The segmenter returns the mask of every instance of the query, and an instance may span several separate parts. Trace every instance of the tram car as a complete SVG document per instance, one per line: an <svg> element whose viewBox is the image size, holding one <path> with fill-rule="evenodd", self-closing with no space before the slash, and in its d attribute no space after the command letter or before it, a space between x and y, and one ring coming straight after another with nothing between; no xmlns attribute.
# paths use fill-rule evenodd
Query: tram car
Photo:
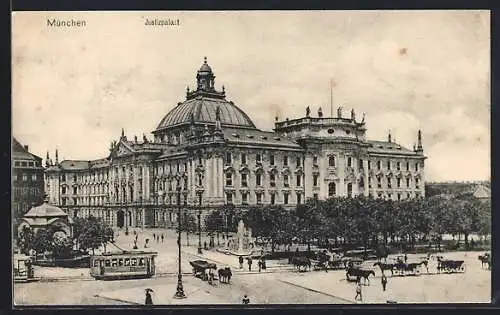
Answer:
<svg viewBox="0 0 500 315"><path fill-rule="evenodd" d="M150 278L155 274L155 257L157 256L157 252L147 251L120 251L118 252L109 252L98 255L92 255L90 259L90 275L97 280L112 280L127 279Z"/></svg>

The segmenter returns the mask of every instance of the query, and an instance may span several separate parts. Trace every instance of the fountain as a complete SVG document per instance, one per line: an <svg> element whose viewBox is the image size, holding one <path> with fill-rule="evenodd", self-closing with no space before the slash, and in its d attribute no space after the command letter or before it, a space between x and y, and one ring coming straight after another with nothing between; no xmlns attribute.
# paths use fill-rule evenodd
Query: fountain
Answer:
<svg viewBox="0 0 500 315"><path fill-rule="evenodd" d="M252 233L250 228L246 228L244 224L243 220L240 220L237 228L236 239L230 239L226 241L225 248L219 248L218 251L233 255L240 256L248 256L253 254L257 250L260 252L255 246L254 242L252 238Z"/></svg>

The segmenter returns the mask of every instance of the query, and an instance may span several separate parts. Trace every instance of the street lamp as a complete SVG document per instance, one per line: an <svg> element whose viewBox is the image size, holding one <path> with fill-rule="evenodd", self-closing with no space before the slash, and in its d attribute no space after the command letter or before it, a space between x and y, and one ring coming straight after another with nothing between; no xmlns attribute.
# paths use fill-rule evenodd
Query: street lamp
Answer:
<svg viewBox="0 0 500 315"><path fill-rule="evenodd" d="M201 210L202 198L202 194L201 191L198 195L199 200L198 219L198 254L202 254L202 250L201 235Z"/></svg>
<svg viewBox="0 0 500 315"><path fill-rule="evenodd" d="M182 279L181 262L181 188L178 181L178 183L176 188L177 192L177 204L178 210L177 214L178 226L178 241L177 239L178 247L178 279L176 293L175 292L174 298L180 299L182 298L186 298L186 296L183 289Z"/></svg>

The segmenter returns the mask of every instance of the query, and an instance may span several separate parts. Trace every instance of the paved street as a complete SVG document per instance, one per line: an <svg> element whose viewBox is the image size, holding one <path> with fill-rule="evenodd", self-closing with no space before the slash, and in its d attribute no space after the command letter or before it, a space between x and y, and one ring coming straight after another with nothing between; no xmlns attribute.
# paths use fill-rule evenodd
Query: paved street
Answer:
<svg viewBox="0 0 500 315"><path fill-rule="evenodd" d="M89 276L88 269L45 268L37 267L35 271L36 276L43 278L40 282L14 284L14 298L16 305L49 304L55 305L86 304L107 305L132 304L142 304L144 300L144 289L148 287L154 289L153 298L154 304L239 304L243 295L247 293L253 303L261 304L274 303L302 304L315 303L354 303L355 284L347 281L343 270L325 272L319 271L300 273L296 272L284 261L268 261L268 269L264 272L259 273L255 262L250 273L246 264L243 270L239 269L236 257L214 251L204 251L200 257L197 253L197 237L190 235L190 246L186 246L185 233L183 237L182 267L184 288L188 298L181 300L173 299L177 281L177 246L174 231L168 231L164 243L153 241L152 234L158 232L150 230L144 233L140 231L138 244L143 246L145 237L151 238L151 249L158 251L157 263L157 275L151 279L112 281L96 281ZM449 259L465 260L467 271L461 274L436 274L435 260L430 261L428 274L423 273L419 276L389 277L387 291L383 293L380 282L380 271L374 267L376 277L372 278L369 286L363 286L364 303L384 303L388 300L393 300L399 303L430 302L490 302L490 272L482 269L477 257L480 253L474 252L443 253ZM192 276L189 260L205 259L216 263L218 267L230 266L233 271L232 283L211 285ZM124 249L128 249L134 236L131 232L130 236L120 235L117 239L117 244Z"/></svg>

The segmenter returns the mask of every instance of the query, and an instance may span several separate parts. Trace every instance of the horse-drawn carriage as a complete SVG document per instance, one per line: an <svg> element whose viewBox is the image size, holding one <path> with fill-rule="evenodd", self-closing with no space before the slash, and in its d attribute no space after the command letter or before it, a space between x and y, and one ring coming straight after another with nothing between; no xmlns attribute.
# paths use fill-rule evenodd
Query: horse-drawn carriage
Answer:
<svg viewBox="0 0 500 315"><path fill-rule="evenodd" d="M479 255L477 259L481 261L481 268L484 268L485 264L486 265L488 270L491 270L492 261L491 256L492 255L488 252L487 252L483 255Z"/></svg>
<svg viewBox="0 0 500 315"><path fill-rule="evenodd" d="M437 272L439 273L442 271L448 273L465 272L466 270L466 265L463 260L454 260L446 259L445 257L441 256L437 256L438 265L437 266Z"/></svg>
<svg viewBox="0 0 500 315"><path fill-rule="evenodd" d="M333 270L340 269L344 269L345 267L344 261L342 261L342 257L340 254L334 253L327 253L326 251L322 251L324 252L317 253L316 259L313 263L313 269L316 270L322 270L329 269Z"/></svg>
<svg viewBox="0 0 500 315"><path fill-rule="evenodd" d="M193 268L193 275L203 280L204 281L210 280L210 273L214 274L215 273L211 270L217 270L217 268L216 264L212 263L208 263L207 261L203 260L194 260L196 261L191 261L189 262L190 264ZM214 279L216 278L212 278L212 280Z"/></svg>

